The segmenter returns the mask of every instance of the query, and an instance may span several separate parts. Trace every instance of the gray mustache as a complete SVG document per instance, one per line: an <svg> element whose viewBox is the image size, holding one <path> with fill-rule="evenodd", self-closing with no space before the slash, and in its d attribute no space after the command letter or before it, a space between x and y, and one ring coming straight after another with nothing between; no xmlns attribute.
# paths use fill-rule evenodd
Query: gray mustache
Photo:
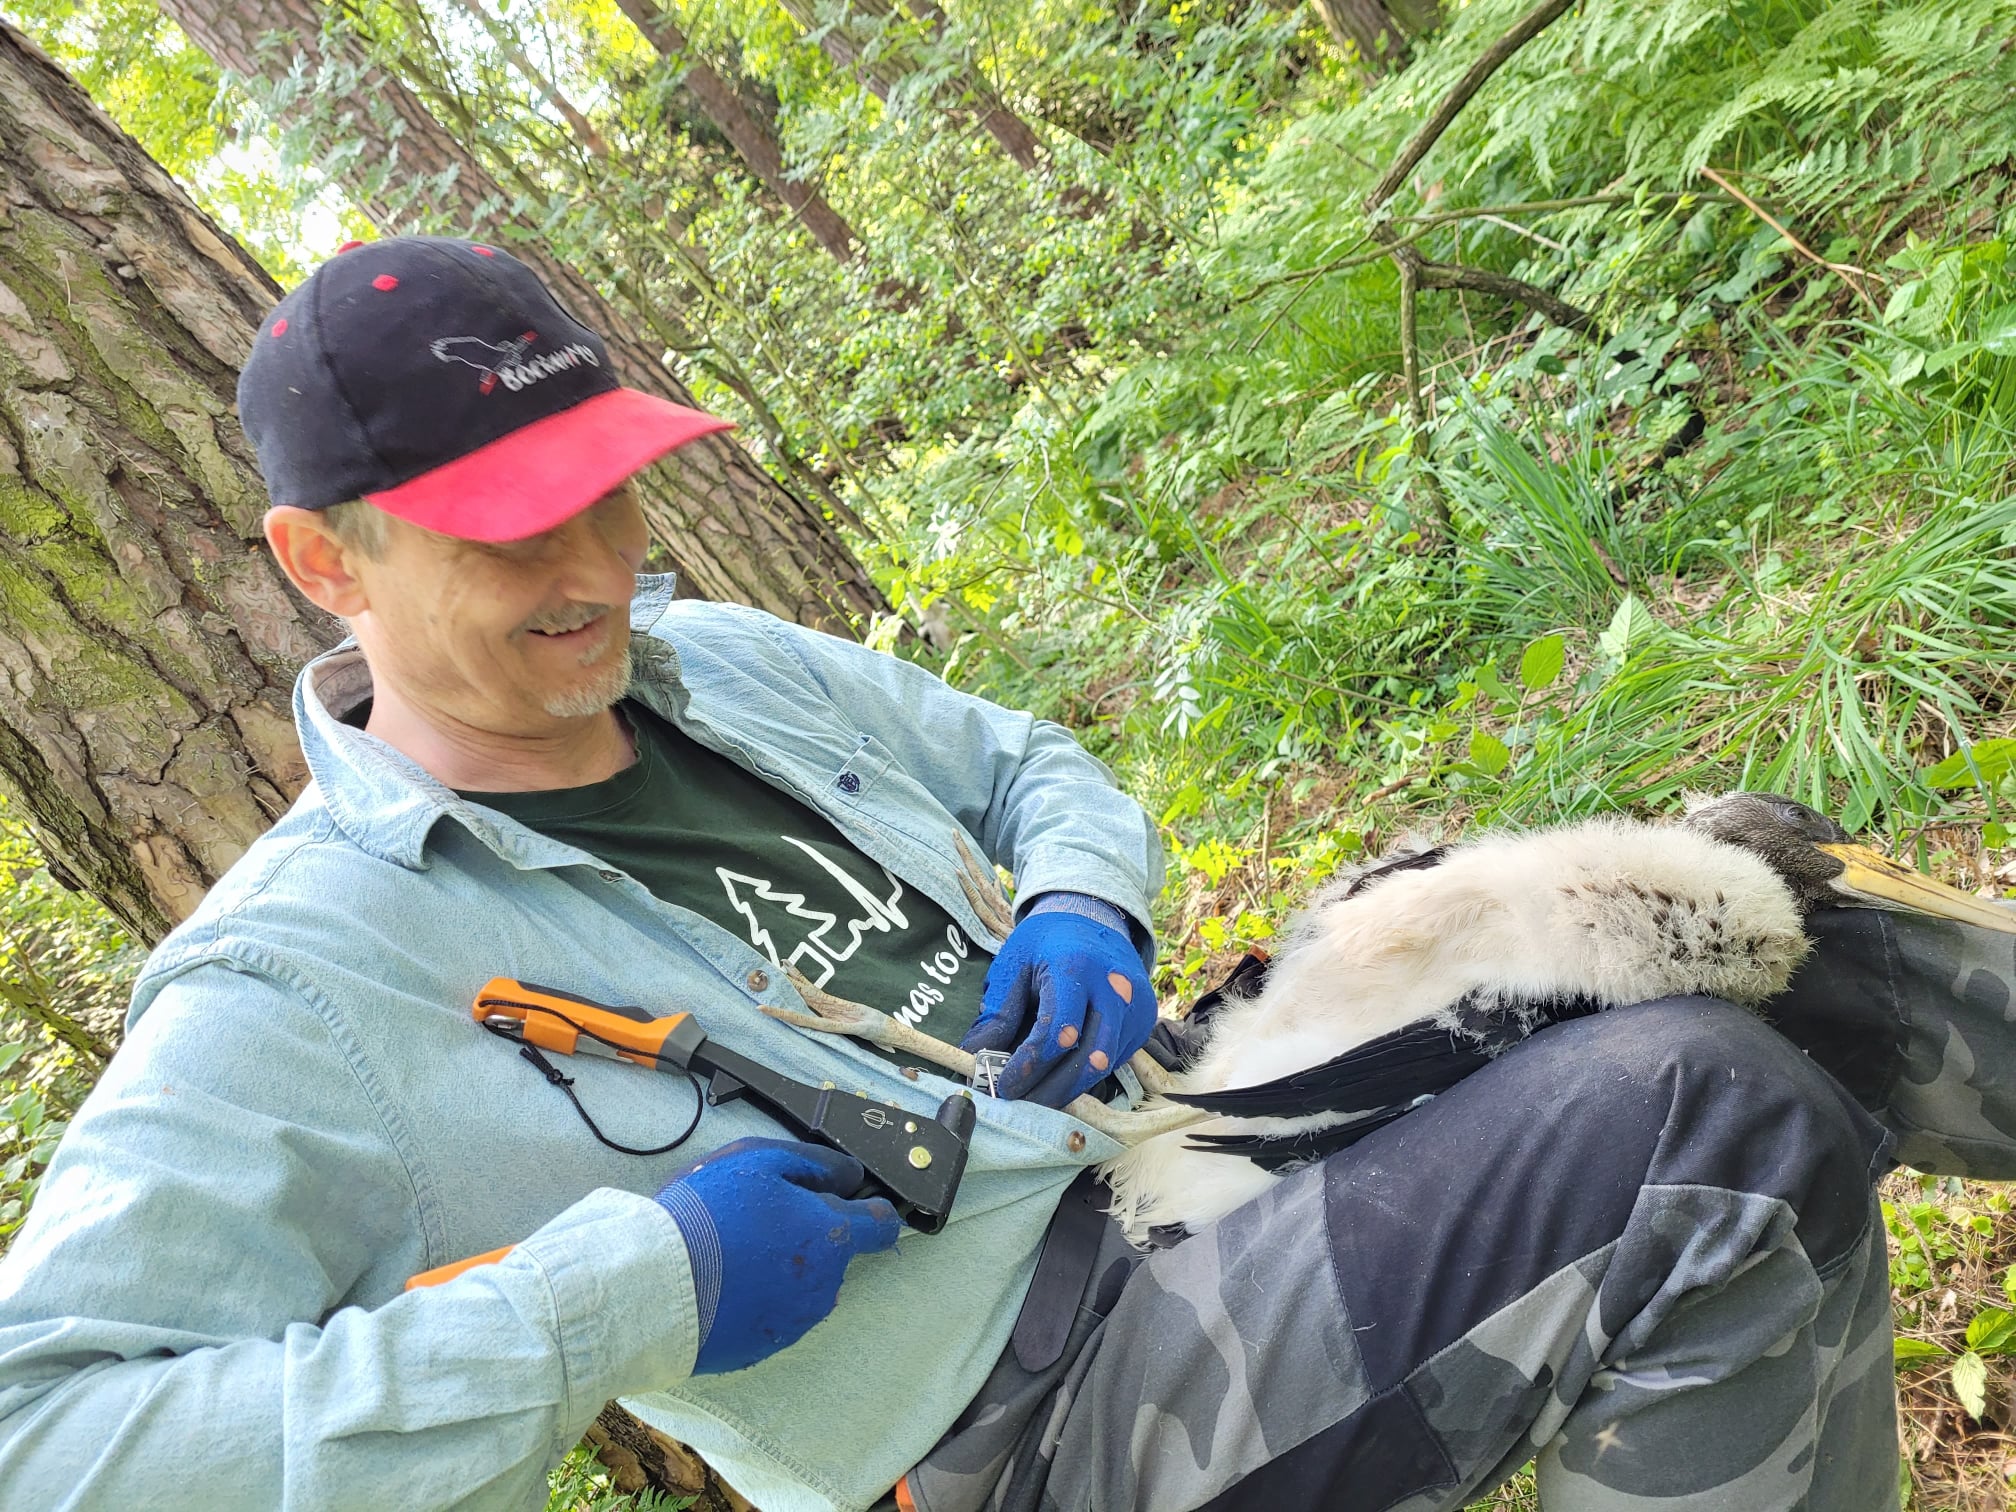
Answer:
<svg viewBox="0 0 2016 1512"><path fill-rule="evenodd" d="M563 633L581 628L612 611L612 606L604 604L573 605L563 609L539 613L525 621L520 628L529 632L535 631Z"/></svg>

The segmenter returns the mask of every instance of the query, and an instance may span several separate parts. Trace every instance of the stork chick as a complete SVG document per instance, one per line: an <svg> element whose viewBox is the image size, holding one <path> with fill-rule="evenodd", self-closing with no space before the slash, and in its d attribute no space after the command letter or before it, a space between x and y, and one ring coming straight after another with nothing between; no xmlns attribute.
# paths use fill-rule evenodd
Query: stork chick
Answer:
<svg viewBox="0 0 2016 1512"><path fill-rule="evenodd" d="M1833 820L1777 795L1739 794L1693 805L1683 824L1658 826L1607 818L1521 835L1490 835L1443 850L1429 866L1382 866L1322 891L1292 926L1259 992L1222 1005L1188 1067L1172 1079L1170 1100L1221 1115L1189 1132L1150 1137L1105 1167L1117 1217L1137 1241L1156 1225L1209 1223L1263 1192L1281 1166L1334 1151L1458 1080L1541 1025L1577 1014L1669 996L1704 994L1754 1008L1783 989L1810 948L1803 919L1823 905L1904 908L2016 933L2016 913L1956 892L1856 845Z"/></svg>

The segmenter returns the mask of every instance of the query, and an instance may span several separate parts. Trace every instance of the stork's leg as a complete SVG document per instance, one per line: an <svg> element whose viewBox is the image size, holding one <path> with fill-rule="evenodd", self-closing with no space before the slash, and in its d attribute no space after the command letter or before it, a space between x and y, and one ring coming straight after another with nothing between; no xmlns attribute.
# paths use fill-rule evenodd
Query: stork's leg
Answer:
<svg viewBox="0 0 2016 1512"><path fill-rule="evenodd" d="M975 1064L972 1054L928 1035L903 1020L869 1006L834 996L815 985L794 967L786 967L787 977L806 1003L807 1011L764 1005L762 1013L800 1028L856 1038L944 1069L960 1080L971 1079ZM1089 1097L1080 1097L1065 1105L1064 1112L1122 1144L1131 1144L1203 1121L1209 1114L1173 1105L1133 1110L1111 1108ZM1168 1073L1142 1053L1130 1063L1139 1075L1148 1067L1158 1082L1152 1090L1166 1089Z"/></svg>
<svg viewBox="0 0 2016 1512"><path fill-rule="evenodd" d="M967 900L983 923L998 936L1004 939L1014 926L1013 905L1002 888L994 870L973 853L963 835L955 831L954 843L961 862L960 883ZM1171 1089L1171 1074L1144 1052L1135 1052L1129 1063L1145 1092L1156 1096ZM952 1068L952 1062L919 1050L921 1058ZM970 1066L955 1073L963 1077L972 1074Z"/></svg>

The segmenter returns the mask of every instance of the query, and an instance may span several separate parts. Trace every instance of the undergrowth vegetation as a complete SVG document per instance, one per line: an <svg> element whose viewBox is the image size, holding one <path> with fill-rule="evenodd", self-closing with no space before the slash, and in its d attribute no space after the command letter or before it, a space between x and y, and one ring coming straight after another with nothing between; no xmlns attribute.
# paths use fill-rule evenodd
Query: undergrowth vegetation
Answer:
<svg viewBox="0 0 2016 1512"><path fill-rule="evenodd" d="M885 101L866 102L762 6L724 4L694 22L732 36L777 94L791 147L865 231L864 255L844 267L726 194L684 193L716 279L687 375L707 401L749 416L842 491L873 534L856 541L898 612L863 633L970 690L1068 723L1159 819L1171 850L1159 985L1171 1006L1194 998L1333 869L1411 835L1619 810L1672 813L1687 789L1769 788L1802 797L1950 880L1997 895L2016 889L2016 207L2016 51L2007 0L1590 0L1542 32L1481 90L1388 201L1365 208L1394 154L1526 0L1471 0L1395 75L1368 86L1296 11L1189 4L1128 10L976 5L1005 95L1044 127L1050 174L1017 174L925 109L971 36L891 38L934 61ZM1913 1507L1929 1512L2005 1506L2016 1478L2016 1219L1992 1187L1902 1175L1886 1187ZM132 949L40 871L13 838L0 922L0 1244L97 1062L23 1003L45 991L96 1032ZM283 142L266 177L233 177L137 96L103 39L134 34L127 11L37 5L48 34L135 100L128 126L196 181L277 267L316 260L286 233L330 182ZM559 153L527 199L556 243L636 249L640 187L578 178ZM625 153L662 153L665 95L585 92ZM576 74L649 75L634 38L583 21L562 49ZM1435 264L1495 276L1498 288L1421 286L1409 331L1395 241ZM497 90L494 61L475 43L443 50L467 98ZM510 116L479 112L492 152L523 151ZM602 1505L580 1466L554 1505ZM367 6L396 42L409 11ZM1526 1481L1491 1505L1532 1506Z"/></svg>

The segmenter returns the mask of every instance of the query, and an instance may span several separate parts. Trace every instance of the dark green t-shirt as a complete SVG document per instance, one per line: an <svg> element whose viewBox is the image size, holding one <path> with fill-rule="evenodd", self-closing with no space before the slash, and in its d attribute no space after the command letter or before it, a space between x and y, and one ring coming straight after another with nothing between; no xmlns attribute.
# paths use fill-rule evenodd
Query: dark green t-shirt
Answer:
<svg viewBox="0 0 2016 1512"><path fill-rule="evenodd" d="M624 870L664 901L691 909L737 934L780 968L790 964L828 992L903 1016L941 1041L958 1043L979 1014L982 981L990 958L938 904L905 885L850 843L831 823L796 798L697 742L633 700L619 706L636 736L637 760L606 781L568 789L504 793L467 792L462 795Z"/></svg>

